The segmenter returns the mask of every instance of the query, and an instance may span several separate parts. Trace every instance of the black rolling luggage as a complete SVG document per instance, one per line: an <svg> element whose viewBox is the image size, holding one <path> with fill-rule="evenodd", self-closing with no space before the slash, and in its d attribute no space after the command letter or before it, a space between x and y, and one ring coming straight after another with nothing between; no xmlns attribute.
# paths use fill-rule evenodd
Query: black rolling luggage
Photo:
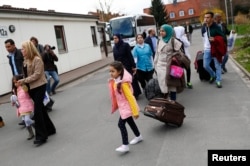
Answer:
<svg viewBox="0 0 250 166"><path fill-rule="evenodd" d="M177 102L169 101L168 99L160 98L154 98L156 99L151 99L148 104L145 108L144 111L144 115L158 120L167 124L173 124L179 127L183 124L183 121L186 116L185 117L184 110L185 108L181 104Z"/></svg>
<svg viewBox="0 0 250 166"><path fill-rule="evenodd" d="M203 60L204 52L202 51L198 51L196 56L194 64L195 68L196 69L198 74L199 74L199 78L202 82L204 80L206 81L210 80L210 74L204 69L203 64ZM213 59L210 64L211 68L215 71L216 71Z"/></svg>

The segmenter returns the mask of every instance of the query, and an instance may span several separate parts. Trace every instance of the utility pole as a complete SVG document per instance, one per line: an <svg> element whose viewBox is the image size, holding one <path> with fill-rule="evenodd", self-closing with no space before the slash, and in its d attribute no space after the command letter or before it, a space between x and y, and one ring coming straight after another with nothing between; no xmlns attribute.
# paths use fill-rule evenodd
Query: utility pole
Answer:
<svg viewBox="0 0 250 166"><path fill-rule="evenodd" d="M233 17L233 13L232 0L230 0L231 13L232 25L232 29L234 29L234 24Z"/></svg>
<svg viewBox="0 0 250 166"><path fill-rule="evenodd" d="M226 20L227 26L229 24L228 15L228 7L227 9L228 5L227 0L225 0L225 4L226 16Z"/></svg>

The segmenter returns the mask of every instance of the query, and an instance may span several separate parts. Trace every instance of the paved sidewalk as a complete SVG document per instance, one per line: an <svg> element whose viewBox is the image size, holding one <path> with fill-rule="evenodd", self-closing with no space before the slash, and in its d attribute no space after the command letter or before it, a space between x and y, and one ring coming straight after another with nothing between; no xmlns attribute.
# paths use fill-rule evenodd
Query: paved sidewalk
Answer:
<svg viewBox="0 0 250 166"><path fill-rule="evenodd" d="M104 58L100 60L84 66L68 72L61 74L60 75L60 82L58 86L59 87L63 86L82 77L87 75L100 69L106 66L111 62L113 61L113 57L111 54L113 53L109 53L109 56ZM11 94L5 94L7 95L0 96L0 104L6 103L10 101L9 99L10 95Z"/></svg>

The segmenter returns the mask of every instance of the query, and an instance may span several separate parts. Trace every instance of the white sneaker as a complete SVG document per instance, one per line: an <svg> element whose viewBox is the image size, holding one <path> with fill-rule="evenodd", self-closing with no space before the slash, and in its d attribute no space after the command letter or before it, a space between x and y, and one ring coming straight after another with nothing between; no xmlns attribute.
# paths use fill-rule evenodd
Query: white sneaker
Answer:
<svg viewBox="0 0 250 166"><path fill-rule="evenodd" d="M127 152L129 151L129 146L127 145L121 145L120 147L116 148L116 151L119 152L124 152L122 153Z"/></svg>
<svg viewBox="0 0 250 166"><path fill-rule="evenodd" d="M130 141L130 145L131 143L133 145L138 143L142 141L143 139L144 138L140 135L141 136L136 137Z"/></svg>

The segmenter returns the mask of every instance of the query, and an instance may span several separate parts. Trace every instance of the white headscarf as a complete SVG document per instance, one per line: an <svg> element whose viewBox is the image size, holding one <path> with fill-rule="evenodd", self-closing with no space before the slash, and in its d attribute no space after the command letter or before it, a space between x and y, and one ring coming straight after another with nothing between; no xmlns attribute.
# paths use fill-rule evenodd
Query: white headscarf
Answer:
<svg viewBox="0 0 250 166"><path fill-rule="evenodd" d="M181 26L176 26L178 27L174 27L174 31L175 31L176 38L181 39L184 34L185 36L185 28Z"/></svg>

